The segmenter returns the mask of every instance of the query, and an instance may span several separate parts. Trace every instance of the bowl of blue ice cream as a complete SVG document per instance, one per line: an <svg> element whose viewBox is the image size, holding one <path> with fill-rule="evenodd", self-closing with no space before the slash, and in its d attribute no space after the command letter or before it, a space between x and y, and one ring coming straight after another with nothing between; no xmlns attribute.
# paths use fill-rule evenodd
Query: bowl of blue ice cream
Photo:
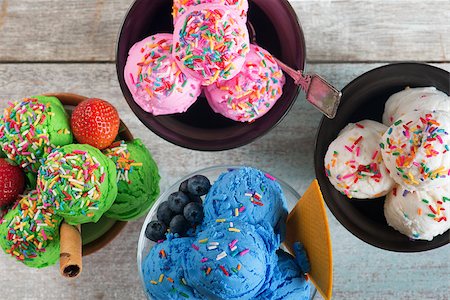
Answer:
<svg viewBox="0 0 450 300"><path fill-rule="evenodd" d="M149 299L289 299L306 300L315 298L316 290L305 275L308 271L309 264L300 244L294 244L295 256L287 252L283 244L286 231L286 220L289 211L293 209L300 196L294 189L284 182L266 172L251 167L235 166L218 166L197 171L181 179L162 194L148 214L141 230L138 246L137 257L138 268L144 291ZM176 205L183 205L182 209Z"/></svg>

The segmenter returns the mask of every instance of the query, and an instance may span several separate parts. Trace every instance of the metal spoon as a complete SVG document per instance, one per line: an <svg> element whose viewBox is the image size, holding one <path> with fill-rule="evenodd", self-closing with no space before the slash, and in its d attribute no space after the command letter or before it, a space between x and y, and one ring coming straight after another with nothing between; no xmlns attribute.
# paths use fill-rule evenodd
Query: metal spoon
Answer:
<svg viewBox="0 0 450 300"><path fill-rule="evenodd" d="M316 74L305 74L300 70L295 70L274 57L277 62L283 71L290 76L299 87L305 92L307 101L314 106L326 116L331 119L335 117L339 106L342 93L320 76ZM253 26L250 22L247 22L247 26L250 32L251 40L253 44L257 45L256 36L256 32Z"/></svg>

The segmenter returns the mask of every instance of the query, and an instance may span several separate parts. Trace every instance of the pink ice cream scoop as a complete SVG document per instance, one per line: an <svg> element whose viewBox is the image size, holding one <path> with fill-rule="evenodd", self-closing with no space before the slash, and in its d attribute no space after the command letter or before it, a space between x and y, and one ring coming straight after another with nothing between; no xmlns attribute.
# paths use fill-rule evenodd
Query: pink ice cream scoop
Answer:
<svg viewBox="0 0 450 300"><path fill-rule="evenodd" d="M173 59L172 54L173 34L157 34L144 39L137 43L130 49L124 73L126 83L135 101L142 109L155 115L164 115L185 112L197 99L201 92L201 86L200 81L185 75L180 69Z"/></svg>
<svg viewBox="0 0 450 300"><path fill-rule="evenodd" d="M209 86L204 90L209 104L215 112L233 120L243 122L250 122L262 116L268 112L280 97L282 94L282 89L285 82L285 78L280 68L270 53L258 46L250 45L251 49L239 74L227 81L219 81Z"/></svg>
<svg viewBox="0 0 450 300"><path fill-rule="evenodd" d="M184 15L178 21L175 27L173 56L176 62L184 73L190 78L191 77L201 81L202 85L207 86L219 80L229 80L239 73L245 61L245 57L249 51L249 36L247 28L245 24L237 14L227 6L214 4L203 4L190 7Z"/></svg>
<svg viewBox="0 0 450 300"><path fill-rule="evenodd" d="M213 3L223 5L229 6L231 9L235 10L236 14L240 16L245 23L247 20L247 14L249 5L247 0L173 0L173 10L172 14L174 19L174 24L176 24L178 20L188 9L191 6L208 3L209 4Z"/></svg>

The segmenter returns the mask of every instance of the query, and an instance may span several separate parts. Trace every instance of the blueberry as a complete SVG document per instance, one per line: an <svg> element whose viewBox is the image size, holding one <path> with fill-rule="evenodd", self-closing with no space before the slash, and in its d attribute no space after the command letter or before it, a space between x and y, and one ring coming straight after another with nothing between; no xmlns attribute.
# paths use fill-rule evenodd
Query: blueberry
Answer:
<svg viewBox="0 0 450 300"><path fill-rule="evenodd" d="M188 196L191 202L202 204L203 204L203 201L201 197L200 196L196 196L189 194L188 195Z"/></svg>
<svg viewBox="0 0 450 300"><path fill-rule="evenodd" d="M176 214L182 214L184 208L186 204L190 202L189 198L185 193L181 192L176 192L171 194L168 198L169 208Z"/></svg>
<svg viewBox="0 0 450 300"><path fill-rule="evenodd" d="M167 231L167 226L163 223L159 221L151 221L147 226L145 232L146 237L151 240L155 242L160 241L158 240L163 240L166 238L165 234Z"/></svg>
<svg viewBox="0 0 450 300"><path fill-rule="evenodd" d="M197 196L201 196L207 194L211 186L209 179L207 177L200 175L196 175L188 179L188 190L190 194Z"/></svg>
<svg viewBox="0 0 450 300"><path fill-rule="evenodd" d="M176 233L177 233L181 236L184 236L188 230L189 230L190 226L188 222L183 215L176 215L172 220L170 223L170 231L175 234Z"/></svg>
<svg viewBox="0 0 450 300"><path fill-rule="evenodd" d="M191 202L185 206L183 213L186 220L192 224L199 224L203 221L204 215L203 206L200 204L195 202Z"/></svg>
<svg viewBox="0 0 450 300"><path fill-rule="evenodd" d="M180 184L179 189L179 191L186 193L188 193L188 186L187 188L188 183L188 179L184 181Z"/></svg>
<svg viewBox="0 0 450 300"><path fill-rule="evenodd" d="M170 208L169 205L168 201L164 201L166 202L161 203L157 210L157 219L162 222L168 226L169 226L170 222L175 214Z"/></svg>

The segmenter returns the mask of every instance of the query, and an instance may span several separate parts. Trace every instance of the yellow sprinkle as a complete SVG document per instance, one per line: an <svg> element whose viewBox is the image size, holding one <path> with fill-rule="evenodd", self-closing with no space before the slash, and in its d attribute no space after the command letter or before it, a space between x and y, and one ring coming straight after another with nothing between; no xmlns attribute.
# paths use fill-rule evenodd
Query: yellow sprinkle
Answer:
<svg viewBox="0 0 450 300"><path fill-rule="evenodd" d="M154 280L150 281L151 283L155 285L159 284L155 281Z"/></svg>
<svg viewBox="0 0 450 300"><path fill-rule="evenodd" d="M203 244L207 243L208 239L209 238L204 238L206 239L199 240L200 245L201 244Z"/></svg>
<svg viewBox="0 0 450 300"><path fill-rule="evenodd" d="M188 55L186 56L182 59L180 60L183 62L193 57L192 53L191 55Z"/></svg>
<svg viewBox="0 0 450 300"><path fill-rule="evenodd" d="M216 219L217 224L218 223L221 223L226 222L226 219Z"/></svg>
<svg viewBox="0 0 450 300"><path fill-rule="evenodd" d="M159 282L161 283L162 282L164 278L164 274L161 274L159 278Z"/></svg>
<svg viewBox="0 0 450 300"><path fill-rule="evenodd" d="M240 230L236 228L229 228L227 229L231 232L240 232Z"/></svg>
<svg viewBox="0 0 450 300"><path fill-rule="evenodd" d="M237 208L235 208L235 216L239 216L239 209Z"/></svg>
<svg viewBox="0 0 450 300"><path fill-rule="evenodd" d="M33 235L31 235L25 239L28 241L32 240L35 236Z"/></svg>

